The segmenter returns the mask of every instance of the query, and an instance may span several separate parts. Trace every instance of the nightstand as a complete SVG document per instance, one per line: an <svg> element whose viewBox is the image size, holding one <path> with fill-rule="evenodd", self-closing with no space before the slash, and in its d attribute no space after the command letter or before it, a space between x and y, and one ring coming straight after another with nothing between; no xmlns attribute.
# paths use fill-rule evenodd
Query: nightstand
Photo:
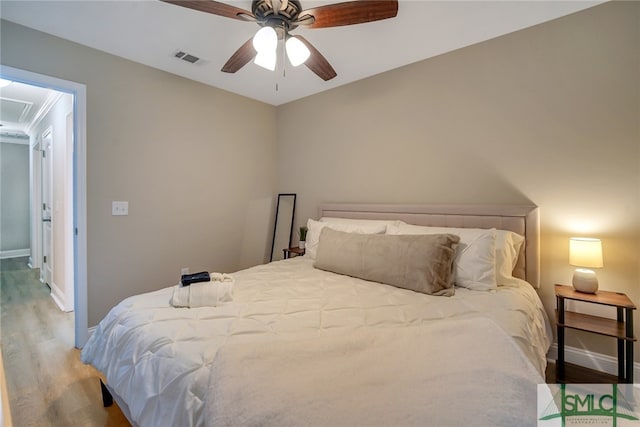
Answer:
<svg viewBox="0 0 640 427"><path fill-rule="evenodd" d="M290 258L292 254L296 256L301 256L305 254L305 249L302 249L298 247L289 247L291 248L283 249L284 254L284 258L286 259Z"/></svg>
<svg viewBox="0 0 640 427"><path fill-rule="evenodd" d="M616 338L618 343L618 377L620 382L633 383L633 345L636 340L633 328L633 312L636 308L632 301L624 294L620 293L600 290L594 294L578 292L571 286L555 284L555 293L557 302L556 321L558 342L557 373L558 380L563 381L565 376L564 355L564 339L565 329L575 329ZM565 299L616 307L617 319L610 319L565 310Z"/></svg>

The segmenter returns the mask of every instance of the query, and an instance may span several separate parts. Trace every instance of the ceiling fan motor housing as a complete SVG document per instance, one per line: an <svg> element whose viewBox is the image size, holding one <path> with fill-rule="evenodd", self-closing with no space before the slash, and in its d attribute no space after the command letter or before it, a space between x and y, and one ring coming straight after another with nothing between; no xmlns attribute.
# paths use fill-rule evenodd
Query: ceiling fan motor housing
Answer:
<svg viewBox="0 0 640 427"><path fill-rule="evenodd" d="M281 1L284 6L285 7L275 12L270 0L252 0L252 12L261 26L270 26L276 29L280 28L287 32L298 27L294 23L302 10L302 6L298 0Z"/></svg>

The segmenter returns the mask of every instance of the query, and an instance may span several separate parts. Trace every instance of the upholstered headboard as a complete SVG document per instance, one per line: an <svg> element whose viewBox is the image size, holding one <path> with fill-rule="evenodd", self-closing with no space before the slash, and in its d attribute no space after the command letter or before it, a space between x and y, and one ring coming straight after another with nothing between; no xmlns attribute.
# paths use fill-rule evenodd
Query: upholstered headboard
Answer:
<svg viewBox="0 0 640 427"><path fill-rule="evenodd" d="M536 288L539 286L539 215L537 206L517 205L405 205L367 204L350 204L329 203L319 206L319 216L359 219L400 220L410 224L443 227L478 228L493 228L512 231L525 236L526 241L514 270L514 276L524 279Z"/></svg>

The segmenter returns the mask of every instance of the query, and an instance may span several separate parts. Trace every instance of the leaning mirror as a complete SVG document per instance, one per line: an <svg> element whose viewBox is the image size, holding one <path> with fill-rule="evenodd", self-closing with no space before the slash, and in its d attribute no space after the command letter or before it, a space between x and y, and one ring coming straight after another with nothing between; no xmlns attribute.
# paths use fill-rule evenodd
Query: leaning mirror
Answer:
<svg viewBox="0 0 640 427"><path fill-rule="evenodd" d="M276 207L275 220L270 260L275 261L284 259L284 250L291 246L296 199L296 194L288 193L283 193L278 195L277 203Z"/></svg>

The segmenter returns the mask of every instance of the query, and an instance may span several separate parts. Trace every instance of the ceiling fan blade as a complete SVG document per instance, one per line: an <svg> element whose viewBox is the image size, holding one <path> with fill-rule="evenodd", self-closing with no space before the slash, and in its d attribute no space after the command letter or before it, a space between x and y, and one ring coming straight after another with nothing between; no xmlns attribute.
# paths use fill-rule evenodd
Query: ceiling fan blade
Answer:
<svg viewBox="0 0 640 427"><path fill-rule="evenodd" d="M357 0L353 1L333 4L305 10L301 12L299 20L303 21L306 15L311 15L315 18L312 23L307 24L300 22L308 28L321 28L341 26L363 23L392 18L397 15L398 7L398 0Z"/></svg>
<svg viewBox="0 0 640 427"><path fill-rule="evenodd" d="M250 12L244 9L235 7L227 4L211 0L161 0L161 1L187 8L220 16L246 21L248 17L255 19L255 16Z"/></svg>
<svg viewBox="0 0 640 427"><path fill-rule="evenodd" d="M228 60L223 67L221 71L228 73L234 73L239 70L256 56L257 52L253 46L253 39L251 38L240 47Z"/></svg>
<svg viewBox="0 0 640 427"><path fill-rule="evenodd" d="M326 59L310 42L300 35L294 36L301 41L310 51L310 55L305 64L309 69L325 81L331 80L338 75Z"/></svg>
<svg viewBox="0 0 640 427"><path fill-rule="evenodd" d="M275 15L278 15L280 10L281 10L281 1L279 0L266 0L270 5L272 10Z"/></svg>

